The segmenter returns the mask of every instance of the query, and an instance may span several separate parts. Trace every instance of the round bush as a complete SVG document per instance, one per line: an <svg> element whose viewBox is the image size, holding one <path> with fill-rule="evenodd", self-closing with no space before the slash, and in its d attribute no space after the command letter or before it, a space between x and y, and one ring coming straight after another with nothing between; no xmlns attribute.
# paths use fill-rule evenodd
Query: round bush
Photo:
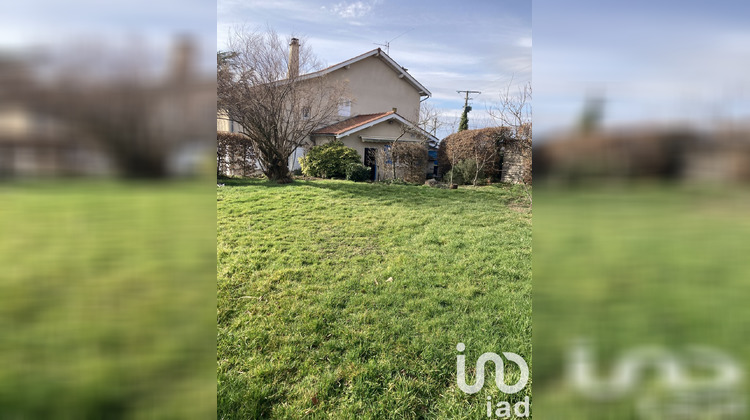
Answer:
<svg viewBox="0 0 750 420"><path fill-rule="evenodd" d="M342 142L331 142L326 144L312 147L308 153L303 157L299 159L300 164L303 174L307 176L326 178L346 178L346 173L347 165L361 162L361 157L357 151L347 147Z"/></svg>
<svg viewBox="0 0 750 420"><path fill-rule="evenodd" d="M357 182L361 182L368 181L371 175L371 168L358 162L356 163L349 163L346 167L346 179Z"/></svg>

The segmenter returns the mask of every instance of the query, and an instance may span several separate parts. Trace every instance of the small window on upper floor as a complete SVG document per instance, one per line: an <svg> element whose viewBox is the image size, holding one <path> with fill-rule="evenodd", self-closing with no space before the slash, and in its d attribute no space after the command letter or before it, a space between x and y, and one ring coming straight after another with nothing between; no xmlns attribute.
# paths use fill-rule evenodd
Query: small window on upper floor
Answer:
<svg viewBox="0 0 750 420"><path fill-rule="evenodd" d="M338 115L340 116L349 117L351 114L351 102L350 100L340 101L339 106Z"/></svg>
<svg viewBox="0 0 750 420"><path fill-rule="evenodd" d="M309 119L310 117L311 108L309 107L303 107L302 110L302 118L305 119Z"/></svg>

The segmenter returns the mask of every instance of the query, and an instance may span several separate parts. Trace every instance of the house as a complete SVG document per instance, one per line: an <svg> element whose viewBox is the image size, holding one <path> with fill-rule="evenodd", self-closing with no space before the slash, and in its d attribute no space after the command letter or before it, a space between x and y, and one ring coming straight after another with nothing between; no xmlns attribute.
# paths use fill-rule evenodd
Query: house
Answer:
<svg viewBox="0 0 750 420"><path fill-rule="evenodd" d="M385 179L387 175L378 169L377 151L388 149L394 141L418 143L427 140L432 140L430 134L425 132L397 113L397 109L395 107L392 111L370 114L360 114L331 125L323 127L314 131L311 136L312 144L317 145L336 140L341 142L346 146L356 150L363 158L363 164L370 167L372 179ZM432 173L433 169L429 168L425 170Z"/></svg>
<svg viewBox="0 0 750 420"><path fill-rule="evenodd" d="M91 81L83 77L76 81L87 84L72 90L60 83L50 83L36 78L34 63L23 59L8 60L0 56L0 89L6 101L0 101L0 177L29 176L109 176L117 175L154 177L195 175L207 170L211 151L211 122L215 114L216 79L198 73L195 64L197 58L192 40L186 38L178 40L171 53L171 67L161 77L125 83L116 77Z"/></svg>
<svg viewBox="0 0 750 420"><path fill-rule="evenodd" d="M318 128L307 138L304 146L297 149L289 158L290 171L299 168L298 160L313 146L336 140L357 151L363 159L362 163L372 168L373 179L380 178L384 171L379 171L375 156L378 151L387 149L394 141L405 142L425 142L434 150L439 140L414 123L419 119L420 103L430 97L431 93L399 64L379 48L316 72L297 76L299 69L293 67L298 65L299 40L293 37L290 44L289 74L301 81L309 80L325 76L329 82L346 84L349 96L339 103L338 115L332 123ZM238 129L235 123L220 115L216 129L235 133ZM426 171L434 172L431 165Z"/></svg>
<svg viewBox="0 0 750 420"><path fill-rule="evenodd" d="M106 175L111 165L106 155L98 144L83 136L77 135L63 122L37 112L19 103L0 105L0 178L13 177L73 175Z"/></svg>
<svg viewBox="0 0 750 420"><path fill-rule="evenodd" d="M59 118L46 112L39 104L42 90L38 81L35 77L34 63L25 57L1 54L0 59L0 138L0 179L16 177L72 175L96 175L105 174L109 163L100 146L89 138L73 131L69 124ZM70 106L70 101L66 101L66 106Z"/></svg>

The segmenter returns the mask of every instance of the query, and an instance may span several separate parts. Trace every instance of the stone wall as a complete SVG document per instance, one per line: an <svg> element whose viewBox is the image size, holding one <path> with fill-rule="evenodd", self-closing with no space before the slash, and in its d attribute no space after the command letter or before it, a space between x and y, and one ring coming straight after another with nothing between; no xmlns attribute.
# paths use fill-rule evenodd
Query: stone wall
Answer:
<svg viewBox="0 0 750 420"><path fill-rule="evenodd" d="M519 184L524 182L524 180L531 177L530 171L526 170L525 160L519 153L506 153L503 160L501 182L515 183Z"/></svg>
<svg viewBox="0 0 750 420"><path fill-rule="evenodd" d="M501 181L504 182L520 184L523 183L532 184L531 161L532 157L530 144L520 141L514 141L510 139L505 142L502 167Z"/></svg>

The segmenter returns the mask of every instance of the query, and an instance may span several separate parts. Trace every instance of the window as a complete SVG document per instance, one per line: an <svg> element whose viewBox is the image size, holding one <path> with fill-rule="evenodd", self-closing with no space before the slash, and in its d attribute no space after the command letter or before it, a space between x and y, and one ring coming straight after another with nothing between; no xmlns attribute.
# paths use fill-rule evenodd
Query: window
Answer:
<svg viewBox="0 0 750 420"><path fill-rule="evenodd" d="M305 119L309 119L311 110L309 106L307 107L303 107L302 110L302 118Z"/></svg>
<svg viewBox="0 0 750 420"><path fill-rule="evenodd" d="M351 102L350 100L346 100L339 103L339 108L338 115L340 116L349 117L351 114Z"/></svg>

